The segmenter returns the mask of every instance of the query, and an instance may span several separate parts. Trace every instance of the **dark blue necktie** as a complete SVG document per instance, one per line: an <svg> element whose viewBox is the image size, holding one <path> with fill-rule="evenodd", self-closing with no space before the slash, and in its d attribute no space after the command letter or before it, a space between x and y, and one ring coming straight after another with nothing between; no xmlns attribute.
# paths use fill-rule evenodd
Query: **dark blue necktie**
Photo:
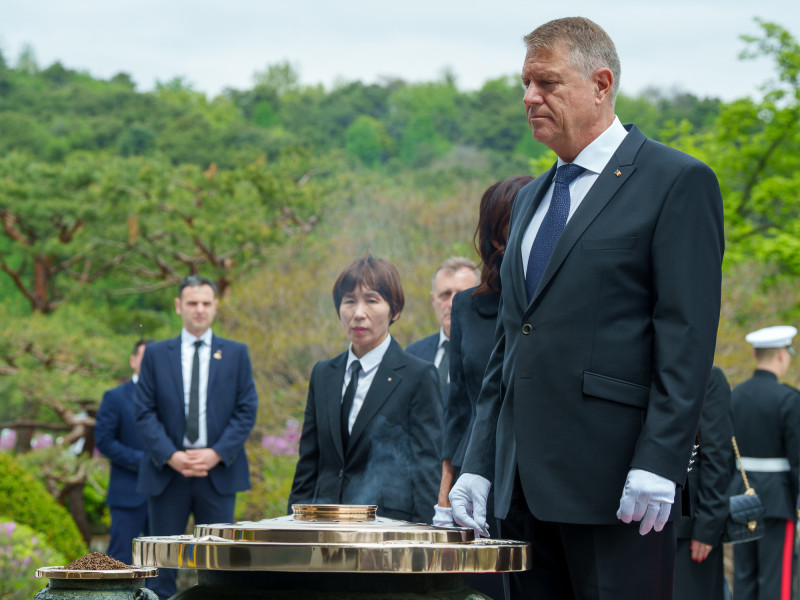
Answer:
<svg viewBox="0 0 800 600"><path fill-rule="evenodd" d="M552 197L549 207L534 240L529 257L526 274L526 287L528 300L531 300L549 260L555 246L566 224L570 208L570 202L569 185L586 169L571 163L560 166L556 172Z"/></svg>

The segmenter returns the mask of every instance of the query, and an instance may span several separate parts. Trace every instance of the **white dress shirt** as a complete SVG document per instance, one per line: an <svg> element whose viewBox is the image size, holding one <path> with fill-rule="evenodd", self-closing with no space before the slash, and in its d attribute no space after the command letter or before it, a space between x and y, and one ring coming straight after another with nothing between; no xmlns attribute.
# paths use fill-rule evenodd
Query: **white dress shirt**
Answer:
<svg viewBox="0 0 800 600"><path fill-rule="evenodd" d="M627 134L627 131L616 116L610 127L593 141L574 159L573 163L587 169L570 184L570 208L567 222L571 219L580 204ZM521 250L524 272L526 272L530 253L536 236L549 207L553 192L553 182L550 186L536 210L523 236L521 244ZM559 158L557 162L558 167L566 163Z"/></svg>
<svg viewBox="0 0 800 600"><path fill-rule="evenodd" d="M183 328L181 335L181 363L184 394L185 414L188 419L189 402L192 368L195 349L194 342L199 339L203 341L198 351L199 359L199 436L192 444L185 436L183 442L184 448L203 448L207 446L207 399L209 368L211 353L212 332L210 328L199 338L195 337Z"/></svg>
<svg viewBox="0 0 800 600"><path fill-rule="evenodd" d="M350 412L348 423L348 432L352 432L354 423L363 405L366 396L377 372L379 366L392 340L391 335L387 335L386 339L378 346L358 359L352 352L352 343L349 349L345 373L342 390L342 401L346 388L350 381L352 373L351 366L354 361L358 360L361 365L361 369L351 411Z"/></svg>

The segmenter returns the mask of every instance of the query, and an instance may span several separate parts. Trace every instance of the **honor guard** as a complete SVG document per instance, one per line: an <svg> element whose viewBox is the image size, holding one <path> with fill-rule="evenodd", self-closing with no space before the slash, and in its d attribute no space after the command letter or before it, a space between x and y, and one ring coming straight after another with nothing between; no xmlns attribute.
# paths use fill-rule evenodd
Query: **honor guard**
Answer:
<svg viewBox="0 0 800 600"><path fill-rule="evenodd" d="M733 427L741 455L741 465L747 473L750 484L760 496L766 508L764 536L757 541L734 545L734 592L737 600L772 598L789 600L791 596L793 550L800 471L800 392L779 382L788 370L794 351L790 343L797 332L796 327L783 325L764 328L746 335L746 341L753 346L756 368L753 377L733 388L731 400ZM733 477L730 490L731 494L744 493L742 477Z"/></svg>

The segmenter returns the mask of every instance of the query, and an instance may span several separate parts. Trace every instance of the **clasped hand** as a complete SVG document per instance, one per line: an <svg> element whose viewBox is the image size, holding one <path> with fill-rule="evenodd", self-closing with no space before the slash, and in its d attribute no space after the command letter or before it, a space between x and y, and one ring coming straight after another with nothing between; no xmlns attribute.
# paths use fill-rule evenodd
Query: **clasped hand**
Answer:
<svg viewBox="0 0 800 600"><path fill-rule="evenodd" d="M220 455L214 450L210 448L196 448L183 451L177 451L172 454L168 460L168 465L185 477L206 477L209 471L215 467L221 460Z"/></svg>
<svg viewBox="0 0 800 600"><path fill-rule="evenodd" d="M638 469L631 469L628 474L620 501L619 509L616 514L619 519L624 522L641 521L639 531L642 536L654 529L657 533L661 531L668 520L674 499L676 484L672 481L649 471Z"/></svg>

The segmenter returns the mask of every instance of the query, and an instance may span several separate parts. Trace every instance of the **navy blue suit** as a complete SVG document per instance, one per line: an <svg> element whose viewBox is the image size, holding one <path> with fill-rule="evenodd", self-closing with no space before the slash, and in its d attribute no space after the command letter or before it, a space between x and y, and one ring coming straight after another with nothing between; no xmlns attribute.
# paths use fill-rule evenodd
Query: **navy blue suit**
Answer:
<svg viewBox="0 0 800 600"><path fill-rule="evenodd" d="M206 523L233 522L235 493L250 488L249 469L244 445L256 420L257 398L248 351L245 344L212 336L207 393L207 447L216 451L222 458L221 462L209 472L208 477L183 477L166 463L174 452L182 450L186 426L180 337L149 345L143 359L136 397L136 424L147 452L140 466L137 491L147 494L152 535L183 534L191 511L197 524ZM163 598L175 594L174 571L164 569L160 572L173 581L165 584L161 574L151 587Z"/></svg>
<svg viewBox="0 0 800 600"><path fill-rule="evenodd" d="M434 362L439 343L440 334L439 332L412 343L405 349L407 353L432 363Z"/></svg>
<svg viewBox="0 0 800 600"><path fill-rule="evenodd" d="M139 465L144 454L142 441L135 427L133 406L136 386L132 380L105 392L96 418L95 429L95 439L98 449L110 460L111 468L106 501L111 513L110 541L107 554L129 565L132 559L132 539L140 535L148 535L147 496L136 492Z"/></svg>
<svg viewBox="0 0 800 600"><path fill-rule="evenodd" d="M440 340L440 332L436 333L413 343L406 348L406 352L411 355L428 362L434 363ZM440 409L444 415L444 404L450 393L450 382L448 378L447 382L441 390L440 398L441 398Z"/></svg>

